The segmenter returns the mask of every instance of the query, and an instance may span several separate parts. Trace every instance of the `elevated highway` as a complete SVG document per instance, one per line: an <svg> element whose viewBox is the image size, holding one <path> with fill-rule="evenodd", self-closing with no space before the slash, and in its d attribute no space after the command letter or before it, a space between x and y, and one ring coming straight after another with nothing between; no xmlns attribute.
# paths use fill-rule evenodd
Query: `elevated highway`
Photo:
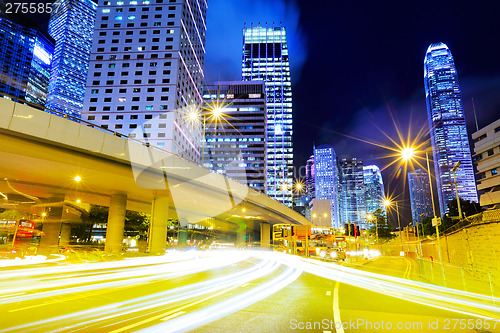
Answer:
<svg viewBox="0 0 500 333"><path fill-rule="evenodd" d="M261 193L219 174L203 168L180 157L137 140L132 140L102 128L84 122L78 123L27 105L0 98L0 185L0 207L35 213L44 226L42 241L54 245L60 237L68 240L68 223L73 215L78 215L78 211L86 208L91 204L110 207L107 229L106 249L110 252L118 252L121 248L125 209L151 213L149 248L151 252L161 252L165 247L167 221L169 217L178 219L184 223L192 223L226 231L249 230L263 230L263 237L269 239L269 226L277 223L310 224L303 216ZM53 207L48 215L42 216L42 212L47 212L47 207Z"/></svg>

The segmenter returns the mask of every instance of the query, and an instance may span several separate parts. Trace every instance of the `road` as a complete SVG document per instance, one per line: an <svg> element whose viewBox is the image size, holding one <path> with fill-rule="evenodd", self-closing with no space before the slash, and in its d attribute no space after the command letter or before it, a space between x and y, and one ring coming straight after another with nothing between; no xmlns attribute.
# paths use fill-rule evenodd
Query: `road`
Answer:
<svg viewBox="0 0 500 333"><path fill-rule="evenodd" d="M164 256L135 258L110 262L71 264L57 262L19 267L0 267L0 332L261 332L375 332L386 331L409 332L500 332L500 324L494 327L500 319L500 309L492 304L492 298L412 281L400 277L381 274L328 262L265 251L207 251L203 252L172 252ZM380 267L407 264L382 257Z"/></svg>

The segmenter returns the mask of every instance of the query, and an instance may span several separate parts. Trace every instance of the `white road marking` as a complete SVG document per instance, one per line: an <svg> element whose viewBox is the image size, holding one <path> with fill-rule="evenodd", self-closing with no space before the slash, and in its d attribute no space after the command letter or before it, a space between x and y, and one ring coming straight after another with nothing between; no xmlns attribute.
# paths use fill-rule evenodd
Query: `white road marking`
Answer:
<svg viewBox="0 0 500 333"><path fill-rule="evenodd" d="M336 331L338 333L344 333L344 329L342 323L340 315L339 302L339 287L340 283L338 280L335 285L334 291L333 302L333 308L334 320Z"/></svg>
<svg viewBox="0 0 500 333"><path fill-rule="evenodd" d="M326 296L331 296L331 291L326 291Z"/></svg>

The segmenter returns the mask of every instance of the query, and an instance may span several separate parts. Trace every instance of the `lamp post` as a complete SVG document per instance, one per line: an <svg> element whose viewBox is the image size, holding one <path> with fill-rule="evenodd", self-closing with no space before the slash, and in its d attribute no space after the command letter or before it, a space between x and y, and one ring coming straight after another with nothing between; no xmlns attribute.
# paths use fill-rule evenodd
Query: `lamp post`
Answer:
<svg viewBox="0 0 500 333"><path fill-rule="evenodd" d="M458 211L459 215L459 220L462 220L462 213L461 206L459 198L458 188L457 185L456 172L459 167L461 163L459 160L458 162L456 162L454 166L451 170L454 176L454 182L456 194Z"/></svg>
<svg viewBox="0 0 500 333"><path fill-rule="evenodd" d="M431 176L429 163L428 152L425 152L426 156L427 172L429 180L429 184L431 197L433 212L434 218L433 216L433 221L436 221L437 218L433 193ZM404 149L400 153L403 161L411 160L414 156L416 152L413 147L409 147ZM438 222L435 226L436 228L436 236L438 248L438 253L440 263L442 258L441 254L440 239L439 235Z"/></svg>
<svg viewBox="0 0 500 333"><path fill-rule="evenodd" d="M428 172L430 191L431 195L433 212L434 218L435 219L437 218L433 194L432 186L430 169L429 162L428 154L426 151L427 174ZM438 223L437 222L435 226L436 230L436 236L438 248L438 253L440 263L442 260L440 242Z"/></svg>
<svg viewBox="0 0 500 333"><path fill-rule="evenodd" d="M376 232L376 239L377 249L380 250L379 248L379 244L378 229L378 219L373 216L372 214L368 214L367 217L368 221L372 221L375 220Z"/></svg>
<svg viewBox="0 0 500 333"><path fill-rule="evenodd" d="M404 252L403 245L402 236L402 232L401 228L399 212L398 205L397 201L395 201L396 212L398 221L399 233L401 247L401 251ZM386 199L384 202L385 206L388 207L392 205L392 202Z"/></svg>

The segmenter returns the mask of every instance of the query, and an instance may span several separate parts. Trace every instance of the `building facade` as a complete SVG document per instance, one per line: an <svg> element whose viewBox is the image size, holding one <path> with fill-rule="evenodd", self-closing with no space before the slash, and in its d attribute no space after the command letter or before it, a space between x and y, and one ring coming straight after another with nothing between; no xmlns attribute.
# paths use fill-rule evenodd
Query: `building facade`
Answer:
<svg viewBox="0 0 500 333"><path fill-rule="evenodd" d="M267 27L253 26L243 28L243 46L242 77L244 81L261 80L265 82L267 109L267 194L272 198L290 207L292 206L293 167L292 126L292 96L288 50L285 27Z"/></svg>
<svg viewBox="0 0 500 333"><path fill-rule="evenodd" d="M478 181L477 186L480 196L480 206L491 207L500 204L500 123L500 119L480 129L471 135L474 141L474 160L477 167L478 175Z"/></svg>
<svg viewBox="0 0 500 333"><path fill-rule="evenodd" d="M207 4L203 1L197 1L195 6L188 0L99 0L82 115L82 119L90 121L112 130L149 143L197 163L201 162L201 154L200 150L202 129L191 125L188 119L193 110L199 110L202 104L201 87L203 76Z"/></svg>
<svg viewBox="0 0 500 333"><path fill-rule="evenodd" d="M458 191L460 198L476 202L478 201L473 168L463 107L457 72L451 52L445 43L436 43L429 46L424 61L424 80L431 140L432 145L440 210L442 216L448 212L448 203L455 198L454 180L451 170L458 161L462 162L456 173Z"/></svg>
<svg viewBox="0 0 500 333"><path fill-rule="evenodd" d="M0 17L0 47L3 49L0 53L0 92L1 92L38 105L44 107L46 103L50 72L54 49L54 41L48 36L35 29L29 27L15 22L4 17Z"/></svg>
<svg viewBox="0 0 500 333"><path fill-rule="evenodd" d="M418 169L412 172L408 172L408 184L410 195L410 199L412 216L412 220L414 224L419 224L424 217L434 216L432 204L432 200L430 188L429 179L427 171L420 169Z"/></svg>
<svg viewBox="0 0 500 333"><path fill-rule="evenodd" d="M84 96L92 42L97 5L92 0L57 0L52 7L58 9L51 12L48 32L56 40L46 107L52 110L58 111L73 117L80 118L83 107Z"/></svg>
<svg viewBox="0 0 500 333"><path fill-rule="evenodd" d="M351 159L342 159L338 164L340 184L339 188L340 198L340 213L341 225L344 225L348 223L354 223L362 229L367 229L366 212L366 202L364 180L363 162L355 158Z"/></svg>
<svg viewBox="0 0 500 333"><path fill-rule="evenodd" d="M229 82L217 82L204 86L203 94L204 102L202 111L205 133L205 142L202 150L204 167L208 168L223 174L260 192L266 193L266 119L266 100L264 83L255 81L247 82L231 81ZM220 110L220 117L214 116L214 110Z"/></svg>
<svg viewBox="0 0 500 333"><path fill-rule="evenodd" d="M314 149L315 182L315 199L324 200L330 200L331 208L329 213L330 225L335 228L340 228L340 223L338 199L338 195L337 191L338 187L338 182L337 159L334 149L328 145L320 145Z"/></svg>
<svg viewBox="0 0 500 333"><path fill-rule="evenodd" d="M365 191L365 196L366 212L369 214L374 212L380 208L385 212L385 207L384 203L385 197L384 185L381 173L379 167L375 165L369 165L367 166L363 166L364 185Z"/></svg>
<svg viewBox="0 0 500 333"><path fill-rule="evenodd" d="M307 160L306 165L306 175L305 179L306 193L309 196L310 200L314 199L315 197L315 174L314 159L314 155L311 155L309 159Z"/></svg>

